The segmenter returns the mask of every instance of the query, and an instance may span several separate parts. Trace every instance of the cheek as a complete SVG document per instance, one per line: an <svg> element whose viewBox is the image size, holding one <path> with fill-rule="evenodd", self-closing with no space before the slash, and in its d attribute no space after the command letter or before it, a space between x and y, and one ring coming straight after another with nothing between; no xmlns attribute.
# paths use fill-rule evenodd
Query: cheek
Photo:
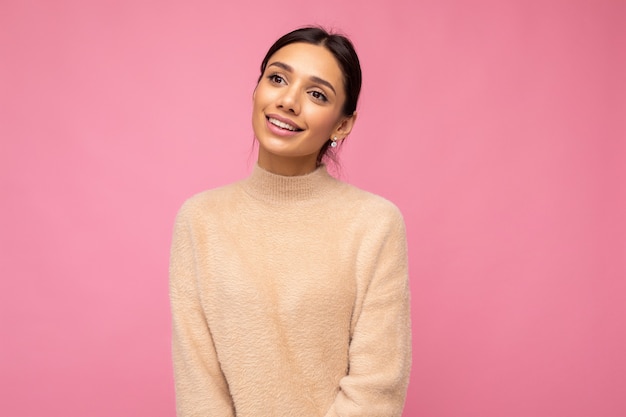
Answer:
<svg viewBox="0 0 626 417"><path fill-rule="evenodd" d="M255 108L260 108L265 107L276 99L277 92L272 89L268 89L264 84L259 84L255 90L253 96L253 104Z"/></svg>
<svg viewBox="0 0 626 417"><path fill-rule="evenodd" d="M262 97L262 92L257 89L254 94L253 97L253 109L256 110L260 107L260 102L261 102L260 98Z"/></svg>
<svg viewBox="0 0 626 417"><path fill-rule="evenodd" d="M329 136L332 132L340 119L338 117L335 111L325 111L317 113L315 117L316 125L320 131L320 133Z"/></svg>

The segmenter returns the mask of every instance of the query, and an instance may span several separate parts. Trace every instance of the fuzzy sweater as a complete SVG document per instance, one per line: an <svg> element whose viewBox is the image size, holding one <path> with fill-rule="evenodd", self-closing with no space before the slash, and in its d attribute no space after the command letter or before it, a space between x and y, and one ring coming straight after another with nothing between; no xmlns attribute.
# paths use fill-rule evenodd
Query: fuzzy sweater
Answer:
<svg viewBox="0 0 626 417"><path fill-rule="evenodd" d="M406 245L404 222L398 209L386 200L339 181L329 175L323 166L310 174L293 177L275 175L255 166L251 177L233 184L201 193L187 200L178 213L174 230L170 266L170 293L173 323L173 357L178 417L384 417L401 416L405 398L411 362L411 339Z"/></svg>

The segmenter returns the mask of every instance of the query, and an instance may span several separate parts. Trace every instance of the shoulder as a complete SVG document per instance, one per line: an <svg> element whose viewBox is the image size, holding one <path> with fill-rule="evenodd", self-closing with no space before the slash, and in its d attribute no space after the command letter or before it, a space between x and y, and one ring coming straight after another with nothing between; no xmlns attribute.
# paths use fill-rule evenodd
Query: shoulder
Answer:
<svg viewBox="0 0 626 417"><path fill-rule="evenodd" d="M230 184L212 189L202 191L192 196L185 200L179 209L177 215L177 221L185 220L194 222L193 221L210 213L215 213L227 209L227 206L235 200L239 190L241 180Z"/></svg>
<svg viewBox="0 0 626 417"><path fill-rule="evenodd" d="M377 214L385 217L402 219L402 213L396 204L384 197L346 183L342 183L344 189L343 194L353 209L357 209L358 211L373 214Z"/></svg>
<svg viewBox="0 0 626 417"><path fill-rule="evenodd" d="M396 204L384 197L346 183L341 183L341 205L345 210L344 212L355 221L371 228L396 229L400 231L404 230L404 220L402 212Z"/></svg>

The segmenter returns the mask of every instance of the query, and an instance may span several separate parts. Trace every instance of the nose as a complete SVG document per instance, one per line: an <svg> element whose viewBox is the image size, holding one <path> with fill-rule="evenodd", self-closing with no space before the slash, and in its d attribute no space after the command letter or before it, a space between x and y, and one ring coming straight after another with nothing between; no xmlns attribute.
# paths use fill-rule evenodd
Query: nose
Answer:
<svg viewBox="0 0 626 417"><path fill-rule="evenodd" d="M299 114L300 110L299 90L296 85L291 85L282 89L282 94L278 98L277 107L291 113L295 114Z"/></svg>

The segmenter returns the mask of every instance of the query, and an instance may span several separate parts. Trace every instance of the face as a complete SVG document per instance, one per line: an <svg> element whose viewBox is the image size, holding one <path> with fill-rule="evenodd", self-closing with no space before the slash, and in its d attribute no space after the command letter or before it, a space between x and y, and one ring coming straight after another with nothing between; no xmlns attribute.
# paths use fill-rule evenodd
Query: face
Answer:
<svg viewBox="0 0 626 417"><path fill-rule="evenodd" d="M272 172L287 175L297 175L313 171L316 166L317 155L326 141L336 136L340 141L350 132L355 116L346 117L342 113L342 108L346 99L345 95L342 71L331 52L324 47L305 43L293 43L282 48L270 57L264 73L254 92L252 122L255 135L259 143L259 166Z"/></svg>

